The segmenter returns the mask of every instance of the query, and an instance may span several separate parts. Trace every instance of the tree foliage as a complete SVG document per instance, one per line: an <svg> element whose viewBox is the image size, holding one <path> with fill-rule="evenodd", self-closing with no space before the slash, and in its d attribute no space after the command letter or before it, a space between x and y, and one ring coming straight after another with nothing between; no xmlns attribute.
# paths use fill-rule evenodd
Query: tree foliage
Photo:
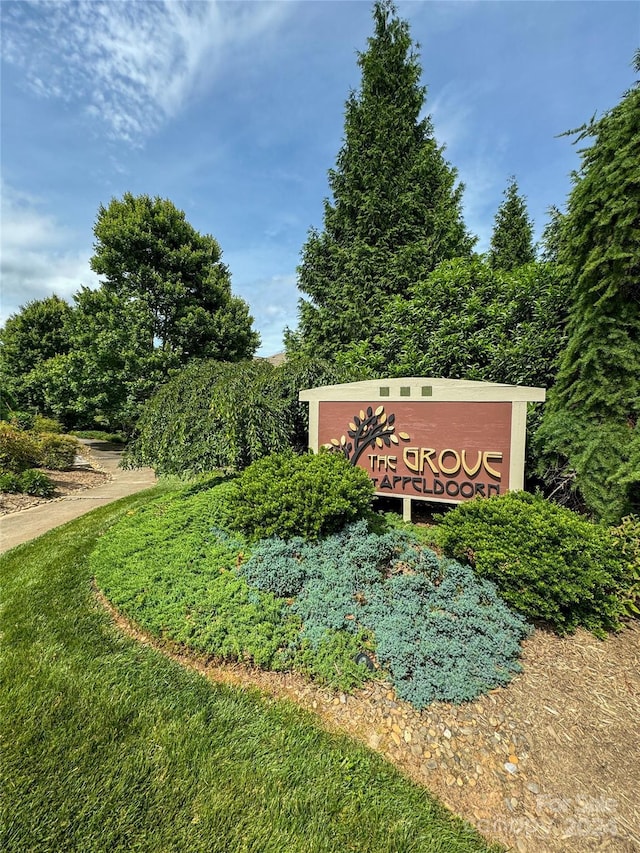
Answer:
<svg viewBox="0 0 640 853"><path fill-rule="evenodd" d="M55 297L26 307L4 330L6 361L15 368L15 396L29 408L59 417L68 426L99 426L131 432L143 405L166 379L194 357L234 361L252 356L259 341L245 302L231 295L229 271L222 262L220 249L213 237L199 234L169 200L125 194L122 200L113 199L108 207L100 206L94 230L96 240L90 266L105 278L98 290L83 287L75 294L73 308Z"/></svg>
<svg viewBox="0 0 640 853"><path fill-rule="evenodd" d="M185 215L168 200L126 193L122 200L112 199L108 207L100 206L94 229L96 240L90 267L105 278L103 288L109 294L128 303L138 318L139 331L146 330L148 348L176 352L181 363L192 357L210 357L222 360L236 360L253 354L258 342L257 334L251 330L251 322L245 302L231 295L229 271L222 262L220 247L213 237L199 234L186 220Z"/></svg>
<svg viewBox="0 0 640 853"><path fill-rule="evenodd" d="M440 264L426 279L412 286L408 299L397 298L390 303L385 314L385 330L377 336L373 348L353 344L339 360L355 371L374 375L443 377L548 387L553 381L558 353L563 344L566 315L567 283L560 268L551 264L531 263L510 272L494 269L482 258L457 259Z"/></svg>
<svg viewBox="0 0 640 853"><path fill-rule="evenodd" d="M551 205L548 209L547 213L549 218L544 228L541 241L540 259L544 262L555 263L560 263L560 257L562 238L562 230L564 215L555 205Z"/></svg>
<svg viewBox="0 0 640 853"><path fill-rule="evenodd" d="M159 473L185 474L206 472L221 468L243 469L254 461L271 453L291 448L299 452L308 448L308 405L299 403L298 392L303 388L343 381L347 377L325 362L299 357L276 367L263 360L230 364L211 360L195 361L179 372L148 401L138 424L138 434L127 450L127 464L134 466L150 465Z"/></svg>
<svg viewBox="0 0 640 853"><path fill-rule="evenodd" d="M3 390L12 395L15 404L22 407L37 406L39 401L31 397L25 387L25 379L44 362L53 357L67 353L70 347L69 335L67 325L71 311L70 305L55 295L45 299L30 301L20 308L19 312L9 317L0 333L0 377Z"/></svg>
<svg viewBox="0 0 640 853"><path fill-rule="evenodd" d="M512 177L504 193L505 199L499 208L495 218L489 254L490 265L495 269L510 271L535 260L535 254L533 242L533 224L528 214L524 197L519 194L516 179Z"/></svg>
<svg viewBox="0 0 640 853"><path fill-rule="evenodd" d="M421 68L411 40L408 24L397 17L394 5L386 0L374 4L374 34L368 41L368 49L357 58L362 74L359 92L350 94L346 104L344 142L335 167L328 174L333 201L325 200L323 232L312 230L303 249L298 288L310 298L300 300L299 333L287 336L287 351L301 349L328 357L352 341L372 340L378 330L383 306L395 294L406 294L412 283L425 277L442 259L469 254L472 244L461 218L461 186L455 186L456 173L444 159L428 117L422 117L426 89L420 84Z"/></svg>
<svg viewBox="0 0 640 853"><path fill-rule="evenodd" d="M638 167L638 141L640 137L640 87L636 84L612 110L576 131L578 141L591 137L594 144L581 151L582 165L575 177L562 230L561 257L571 271L572 299L568 328L568 342L562 356L555 388L550 400L538 441L545 450L547 473L574 484L595 516L614 522L640 507L640 171Z"/></svg>

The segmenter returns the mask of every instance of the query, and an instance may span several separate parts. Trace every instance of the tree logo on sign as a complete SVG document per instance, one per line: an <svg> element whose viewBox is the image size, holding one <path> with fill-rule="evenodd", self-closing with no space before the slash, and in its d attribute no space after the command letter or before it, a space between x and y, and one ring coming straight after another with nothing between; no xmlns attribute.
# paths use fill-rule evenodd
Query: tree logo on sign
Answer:
<svg viewBox="0 0 640 853"><path fill-rule="evenodd" d="M370 405L366 411L360 410L359 415L354 415L346 435L342 435L339 439L332 438L330 442L324 446L331 451L340 452L355 466L363 453L369 448L389 448L393 445L399 445L400 440L409 442L410 436L404 432L395 433L395 414L386 414L382 405L374 411Z"/></svg>

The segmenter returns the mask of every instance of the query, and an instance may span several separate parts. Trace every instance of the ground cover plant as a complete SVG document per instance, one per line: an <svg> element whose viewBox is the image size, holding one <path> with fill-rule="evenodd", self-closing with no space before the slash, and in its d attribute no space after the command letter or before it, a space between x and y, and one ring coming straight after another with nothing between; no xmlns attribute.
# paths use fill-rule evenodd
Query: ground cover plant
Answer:
<svg viewBox="0 0 640 853"><path fill-rule="evenodd" d="M518 669L519 643L528 631L524 621L509 611L491 584L476 577L471 570L453 561L441 561L434 552L420 547L408 531L370 532L365 518L319 539L317 528L307 529L307 515L286 512L286 486L296 479L290 469L291 457L277 457L254 463L278 485L280 503L267 493L266 504L284 507L282 530L275 529L275 516L268 521L267 532L281 535L255 540L234 531L243 479L263 483L250 468L240 479L211 486L211 482L161 500L126 518L103 537L89 560L99 586L120 610L153 634L225 660L243 660L272 670L294 669L339 689L348 690L371 675L360 653L374 654L401 696L421 708L436 699L461 702L508 681ZM346 464L339 456L298 457L315 477L330 484ZM294 482L292 490L297 499L311 490L309 483L299 496Z"/></svg>
<svg viewBox="0 0 640 853"><path fill-rule="evenodd" d="M295 597L290 609L302 618L302 632L313 648L321 645L328 631L339 631L361 637L360 643L374 650L379 661L388 672L398 695L420 709L435 700L459 702L470 700L496 686L507 684L518 667L519 644L529 631L523 620L511 612L497 594L494 585L476 577L470 569L452 560L440 560L432 550L418 547L413 536L396 529L383 534L370 533L364 519L336 534L311 544L299 538L286 541L274 538L258 543L248 561L241 565L240 572L258 589Z"/></svg>
<svg viewBox="0 0 640 853"><path fill-rule="evenodd" d="M278 596L250 585L236 567L245 557L249 546L243 536L228 528L229 495L233 490L233 482L223 482L212 489L210 480L160 499L128 517L101 538L90 559L90 565L100 587L117 608L153 634L224 660L242 660L258 666L275 670L295 669L338 688L348 689L364 680L366 669L353 660L359 649L358 638L336 638L328 631L322 641L313 647L301 634L301 618Z"/></svg>
<svg viewBox="0 0 640 853"><path fill-rule="evenodd" d="M561 635L572 632L580 625L600 637L620 627L620 619L632 582L630 562L625 559L619 543L605 526L593 523L573 512L545 500L541 495L514 491L503 496L464 503L445 515L437 531L438 542L449 556L468 562L479 576L492 580L507 603L530 620L542 620Z"/></svg>
<svg viewBox="0 0 640 853"><path fill-rule="evenodd" d="M336 853L351 849L368 853L408 853L494 851L472 830L366 748L318 729L309 716L290 705L262 698L257 692L214 686L154 650L122 636L93 598L87 556L104 532L120 518L135 519L158 496L156 490L100 509L0 557L2 582L3 688L0 694L1 773L3 789L0 846L7 853L76 851L86 853L189 850L195 853L300 853Z"/></svg>

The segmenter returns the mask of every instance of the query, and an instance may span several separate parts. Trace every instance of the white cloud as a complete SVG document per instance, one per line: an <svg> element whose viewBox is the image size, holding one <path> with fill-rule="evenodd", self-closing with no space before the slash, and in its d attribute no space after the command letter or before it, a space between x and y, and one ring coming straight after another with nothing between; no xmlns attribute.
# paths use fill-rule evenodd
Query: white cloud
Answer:
<svg viewBox="0 0 640 853"><path fill-rule="evenodd" d="M493 227L493 218L497 209L496 198L506 186L509 175L503 173L502 161L504 153L508 146L508 139L503 135L498 138L495 129L489 134L483 133L474 106L486 94L486 84L480 81L461 90L453 84L447 85L438 93L430 107L437 142L446 146L444 157L456 167L459 180L464 184L463 209L465 221L470 232L478 237L476 251L487 251Z"/></svg>
<svg viewBox="0 0 640 853"><path fill-rule="evenodd" d="M297 279L295 273L285 275L274 275L268 278L255 280L244 287L232 287L234 293L245 299L249 304L251 314L254 318L254 327L259 331L261 338L261 346L257 354L266 357L273 355L283 350L283 335L286 327L293 328L297 327L297 303L300 295L296 283Z"/></svg>
<svg viewBox="0 0 640 853"><path fill-rule="evenodd" d="M59 225L53 216L40 210L37 199L3 185L2 190L0 257L0 277L2 281L0 312L0 322L4 323L8 317L30 300L48 298L53 293L69 301L82 284L94 287L99 281L89 267L90 251L81 251L72 245L74 235Z"/></svg>
<svg viewBox="0 0 640 853"><path fill-rule="evenodd" d="M54 3L34 1L6 6L3 15L3 53L5 60L22 70L26 85L38 96L82 104L88 116L103 123L109 136L137 144L173 117L214 78L220 64L231 52L252 44L269 32L288 14L288 4L276 2L239 2L167 0L156 2L62 2Z"/></svg>

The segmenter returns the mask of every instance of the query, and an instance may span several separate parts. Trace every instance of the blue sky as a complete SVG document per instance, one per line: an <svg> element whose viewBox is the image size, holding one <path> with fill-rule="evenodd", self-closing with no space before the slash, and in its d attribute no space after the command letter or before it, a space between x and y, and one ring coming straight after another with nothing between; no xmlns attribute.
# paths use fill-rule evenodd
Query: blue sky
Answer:
<svg viewBox="0 0 640 853"><path fill-rule="evenodd" d="M296 267L310 226L322 227L322 201L328 194L327 170L333 166L342 140L345 99L361 80L356 58L372 31L371 3L348 0L165 2L2 2L2 148L2 295L0 323L27 301L55 293L69 300L81 285L98 283L89 266L97 207L126 192L170 198L198 231L215 236L232 275L232 290L249 303L265 356L281 350L283 327L297 325ZM432 116L436 136L465 185L464 212L468 229L479 237L478 250L487 250L495 214L510 176L515 175L540 236L551 204L563 208L579 158L571 138L557 136L615 105L634 80L632 57L640 42L640 5L636 2L587 2L492 0L425 2L397 2L399 16L409 21L413 40L419 42L424 83L429 87L424 111Z"/></svg>

